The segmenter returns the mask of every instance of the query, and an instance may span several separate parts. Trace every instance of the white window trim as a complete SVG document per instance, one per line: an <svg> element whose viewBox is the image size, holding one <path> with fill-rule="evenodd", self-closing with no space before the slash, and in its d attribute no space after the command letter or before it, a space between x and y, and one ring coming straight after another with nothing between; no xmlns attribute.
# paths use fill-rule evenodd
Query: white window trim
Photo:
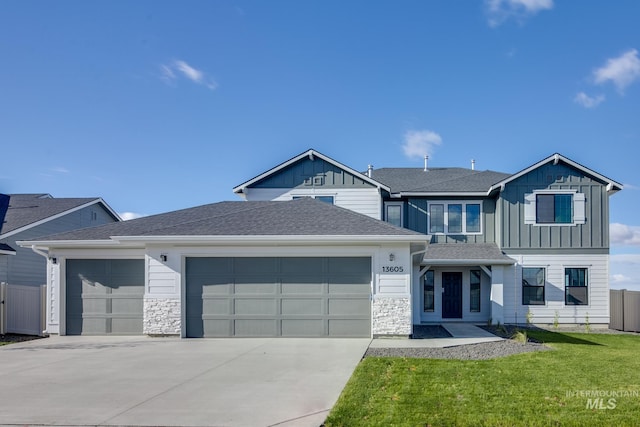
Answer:
<svg viewBox="0 0 640 427"><path fill-rule="evenodd" d="M522 265L520 272L520 291L521 295L520 302L520 306L525 307L547 307L549 302L546 287L548 280L549 268L551 267L548 265L539 265ZM522 283L524 275L523 270L526 268L531 268L529 269L539 268L544 270L544 285L543 283L544 291L544 304L522 304L522 294L524 285Z"/></svg>
<svg viewBox="0 0 640 427"><path fill-rule="evenodd" d="M584 193L580 193L574 189L560 189L556 190L550 189L548 190L536 190L531 193L525 194L524 201L524 220L525 224L529 224L535 226L548 226L552 227L581 225L586 223L586 198ZM543 194L569 194L573 195L572 199L573 205L572 223L538 223L536 210L537 196Z"/></svg>
<svg viewBox="0 0 640 427"><path fill-rule="evenodd" d="M427 207L427 228L428 234L437 235L482 235L484 227L483 220L483 201L481 200L474 201L470 200L463 200L459 201L455 200L434 201L436 200L428 202ZM462 232L448 232L448 206L449 204L462 205ZM438 232L432 233L431 228L430 205L444 205L444 232ZM467 212L466 205L479 205L480 209L479 215L480 223L480 231L476 232L466 232L467 222Z"/></svg>
<svg viewBox="0 0 640 427"><path fill-rule="evenodd" d="M563 302L563 307L577 307L590 308L592 303L591 294L591 272L592 264L584 265L586 264L563 264L562 267L562 281L564 297ZM587 305L579 304L566 304L566 288L567 290L566 281L566 269L586 269L586 279L585 277L587 292Z"/></svg>
<svg viewBox="0 0 640 427"><path fill-rule="evenodd" d="M404 227L404 203L402 202L385 202L384 205L384 218L385 222L388 222L387 207L390 206L400 206L400 227Z"/></svg>

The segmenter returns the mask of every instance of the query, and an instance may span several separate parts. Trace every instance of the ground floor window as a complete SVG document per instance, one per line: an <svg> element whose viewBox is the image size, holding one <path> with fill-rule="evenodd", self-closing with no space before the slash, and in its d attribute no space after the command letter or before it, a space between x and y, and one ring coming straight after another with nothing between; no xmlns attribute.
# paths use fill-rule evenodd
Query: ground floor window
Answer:
<svg viewBox="0 0 640 427"><path fill-rule="evenodd" d="M424 303L424 311L429 312L433 312L435 307L434 300L434 270L428 270L423 276L423 281Z"/></svg>
<svg viewBox="0 0 640 427"><path fill-rule="evenodd" d="M470 270L470 312L481 312L480 308L481 282L481 270Z"/></svg>
<svg viewBox="0 0 640 427"><path fill-rule="evenodd" d="M522 305L545 305L545 268L538 268L524 267L522 270Z"/></svg>
<svg viewBox="0 0 640 427"><path fill-rule="evenodd" d="M588 283L587 268L565 268L565 305L588 305Z"/></svg>

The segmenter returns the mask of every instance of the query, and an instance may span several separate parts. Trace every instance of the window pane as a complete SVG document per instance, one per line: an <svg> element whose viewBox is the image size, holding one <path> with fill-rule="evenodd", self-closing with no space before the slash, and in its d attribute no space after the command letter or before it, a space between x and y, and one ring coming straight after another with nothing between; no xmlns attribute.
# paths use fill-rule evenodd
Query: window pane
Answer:
<svg viewBox="0 0 640 427"><path fill-rule="evenodd" d="M480 232L480 204L466 204L466 232L471 233Z"/></svg>
<svg viewBox="0 0 640 427"><path fill-rule="evenodd" d="M400 227L402 226L401 215L402 210L400 205L386 205L386 221L391 224Z"/></svg>
<svg viewBox="0 0 640 427"><path fill-rule="evenodd" d="M555 219L554 206L554 199L555 199L553 194L538 194L536 198L536 219L537 223L554 223Z"/></svg>
<svg viewBox="0 0 640 427"><path fill-rule="evenodd" d="M572 194L554 194L555 223L572 223Z"/></svg>
<svg viewBox="0 0 640 427"><path fill-rule="evenodd" d="M434 270L428 270L423 277L424 301L424 311L434 311Z"/></svg>
<svg viewBox="0 0 640 427"><path fill-rule="evenodd" d="M470 312L480 312L480 305L481 283L481 270L471 270L470 275Z"/></svg>
<svg viewBox="0 0 640 427"><path fill-rule="evenodd" d="M429 210L430 210L429 214L430 218L430 233L444 233L444 205L433 204L435 205L430 205Z"/></svg>
<svg viewBox="0 0 640 427"><path fill-rule="evenodd" d="M448 204L448 233L462 233L462 204Z"/></svg>
<svg viewBox="0 0 640 427"><path fill-rule="evenodd" d="M570 305L588 305L588 293L587 272L587 268L565 268L565 304Z"/></svg>
<svg viewBox="0 0 640 427"><path fill-rule="evenodd" d="M545 300L544 292L545 290L545 268L522 268L522 305L545 305Z"/></svg>
<svg viewBox="0 0 640 427"><path fill-rule="evenodd" d="M332 196L316 196L315 199L320 201L325 202L330 204L334 204L334 197Z"/></svg>

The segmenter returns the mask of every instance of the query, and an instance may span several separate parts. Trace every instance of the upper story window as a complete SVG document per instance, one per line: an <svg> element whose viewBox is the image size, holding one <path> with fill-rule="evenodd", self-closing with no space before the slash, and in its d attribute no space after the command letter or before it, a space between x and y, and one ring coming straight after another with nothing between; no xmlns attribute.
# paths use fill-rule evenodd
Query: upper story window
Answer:
<svg viewBox="0 0 640 427"><path fill-rule="evenodd" d="M429 228L429 234L477 234L481 233L481 204L476 202L435 202L428 205Z"/></svg>
<svg viewBox="0 0 640 427"><path fill-rule="evenodd" d="M403 206L401 202L389 202L385 204L385 218L386 222L399 227L403 227Z"/></svg>
<svg viewBox="0 0 640 427"><path fill-rule="evenodd" d="M572 225L583 224L586 222L585 207L585 195L574 190L539 190L529 194L525 194L524 215L525 213L525 224L540 225Z"/></svg>
<svg viewBox="0 0 640 427"><path fill-rule="evenodd" d="M334 196L329 196L311 195L305 196L307 195L302 195L298 196L293 196L293 200L295 200L307 197L331 204L334 204Z"/></svg>

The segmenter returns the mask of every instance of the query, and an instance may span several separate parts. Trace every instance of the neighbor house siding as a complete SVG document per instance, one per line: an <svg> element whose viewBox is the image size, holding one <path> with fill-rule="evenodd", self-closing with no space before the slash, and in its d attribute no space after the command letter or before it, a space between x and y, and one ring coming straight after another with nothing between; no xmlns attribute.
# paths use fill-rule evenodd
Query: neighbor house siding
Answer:
<svg viewBox="0 0 640 427"><path fill-rule="evenodd" d="M528 254L509 255L518 261L515 270L514 286L505 286L504 292L505 322L512 323L525 323L527 312L531 311L531 321L535 324L552 324L557 313L559 323L572 324L584 324L587 316L590 324L607 324L609 320L609 255L574 254L562 255L536 255ZM522 267L545 267L545 305L522 305ZM565 268L586 268L588 276L588 305L565 305L565 285L564 280Z"/></svg>
<svg viewBox="0 0 640 427"><path fill-rule="evenodd" d="M532 249L538 252L576 251L606 253L609 247L609 201L605 185L582 174L572 168L562 164L555 165L547 164L507 184L498 201L499 219L498 226L499 246L509 254L524 250ZM541 225L525 224L525 195L532 193L536 190L574 190L585 195L586 201L585 207L586 223L574 225Z"/></svg>
<svg viewBox="0 0 640 427"><path fill-rule="evenodd" d="M334 196L334 205L366 215L375 219L381 219L381 197L378 190L372 187L365 187L361 188L248 188L245 190L246 200L251 201L286 201L299 196Z"/></svg>
<svg viewBox="0 0 640 427"><path fill-rule="evenodd" d="M16 285L38 286L46 283L46 260L41 256L35 253L29 248L23 248L17 245L15 241L30 240L37 240L37 238L67 231L114 222L114 218L103 208L98 205L92 205L63 216L4 238L0 242L8 244L16 250L16 256L6 256L0 262L0 281Z"/></svg>

